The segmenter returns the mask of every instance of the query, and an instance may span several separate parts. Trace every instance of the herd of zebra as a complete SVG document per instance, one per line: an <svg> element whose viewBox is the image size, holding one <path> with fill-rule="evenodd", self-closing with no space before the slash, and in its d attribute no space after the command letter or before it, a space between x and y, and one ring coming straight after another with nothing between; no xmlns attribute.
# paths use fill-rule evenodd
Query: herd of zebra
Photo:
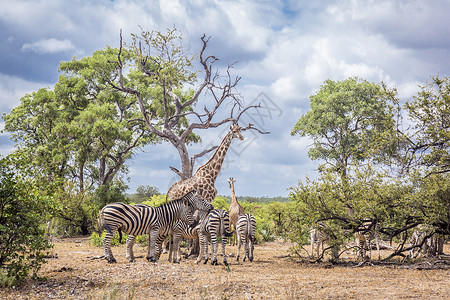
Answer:
<svg viewBox="0 0 450 300"><path fill-rule="evenodd" d="M444 237L435 233L425 225L418 225L414 229L409 237L409 249L408 253L410 258L415 258L420 254L433 256L434 253L443 254ZM373 227L364 223L360 230L354 234L355 241L354 243L356 250L356 259L371 260L372 256L371 252L374 246L377 250L378 261L381 259L381 242L382 242L377 226ZM331 238L326 232L326 225L320 223L310 229L310 238L311 254L314 258L316 252L318 258L320 255L320 250L322 247L322 255L324 251L324 243L331 244Z"/></svg>
<svg viewBox="0 0 450 300"><path fill-rule="evenodd" d="M203 258L205 265L209 260L208 245L210 240L212 251L211 265L218 265L217 258L218 237L221 237L223 260L224 264L228 265L225 252L225 246L228 237L232 235L229 215L226 210L216 209L207 201L194 192L191 192L181 198L164 204L158 207L154 207L142 204L130 205L122 203L114 203L106 205L99 213L99 223L106 231L106 235L103 241L106 260L110 263L116 262L111 250L111 241L117 230L121 240L122 232L129 234L126 243L126 259L132 263L135 259L133 252L133 246L138 235L148 234L149 239L148 244L147 261L156 262L160 257L164 240L170 236L171 240L169 251L169 261L176 263L180 261L179 243L181 238L194 239L199 239L200 245L200 253L196 261L198 264ZM240 249L243 245L245 254L243 260L248 258L252 263L255 238L256 220L251 214L241 214L234 226L238 240L238 253L236 259L240 259Z"/></svg>

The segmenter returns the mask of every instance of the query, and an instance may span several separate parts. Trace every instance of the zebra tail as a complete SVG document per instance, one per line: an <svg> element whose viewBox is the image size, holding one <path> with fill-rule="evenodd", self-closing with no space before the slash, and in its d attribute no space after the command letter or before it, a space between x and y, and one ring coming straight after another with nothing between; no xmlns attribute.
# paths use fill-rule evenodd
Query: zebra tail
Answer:
<svg viewBox="0 0 450 300"><path fill-rule="evenodd" d="M247 232L251 242L253 242L253 234L251 228L252 230L251 221L252 220L248 219L247 226Z"/></svg>
<svg viewBox="0 0 450 300"><path fill-rule="evenodd" d="M234 232L230 232L229 230L229 226L227 229L224 222L223 223L223 219L221 219L222 225L224 226L222 226L224 233L223 231L224 236L229 237L231 237L233 233Z"/></svg>
<svg viewBox="0 0 450 300"><path fill-rule="evenodd" d="M121 245L122 241L122 231L120 227L118 228L119 238L119 242Z"/></svg>
<svg viewBox="0 0 450 300"><path fill-rule="evenodd" d="M104 209L102 208L99 213L98 221L99 231L101 232L104 227L104 224L103 219L104 221L103 215L103 211Z"/></svg>

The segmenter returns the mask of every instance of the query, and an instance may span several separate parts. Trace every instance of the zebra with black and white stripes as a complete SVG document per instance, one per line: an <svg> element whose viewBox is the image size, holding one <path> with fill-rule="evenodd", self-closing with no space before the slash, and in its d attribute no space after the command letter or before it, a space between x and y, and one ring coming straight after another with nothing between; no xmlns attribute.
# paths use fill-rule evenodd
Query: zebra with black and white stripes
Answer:
<svg viewBox="0 0 450 300"><path fill-rule="evenodd" d="M181 238L192 239L197 239L199 236L200 225L193 227L190 226L184 222L180 220L175 221L171 230L171 241L169 244L169 249L168 262L179 263L180 257L180 250L179 245ZM173 261L172 259L173 256Z"/></svg>
<svg viewBox="0 0 450 300"><path fill-rule="evenodd" d="M314 249L316 246L317 257L320 257L320 250L321 248L323 253L324 249L324 246L325 242L330 243L330 239L329 235L324 232L323 228L318 228L321 227L325 227L322 225L317 227L314 227L310 229L310 239L311 253L311 257L314 257Z"/></svg>
<svg viewBox="0 0 450 300"><path fill-rule="evenodd" d="M169 251L168 262L172 261L172 255L173 257L173 262L178 263L180 259L180 252L179 245L181 238L194 239L198 239L199 235L200 225L193 227L189 226L185 223L180 220L174 223L170 233L171 239L171 243L170 241L169 246L168 253ZM213 208L211 204L211 209L207 210L206 209L202 210L196 210L194 214L194 218L197 222L201 223L206 217Z"/></svg>
<svg viewBox="0 0 450 300"><path fill-rule="evenodd" d="M250 214L246 213L247 214L240 215L237 221L236 226L236 230L238 250L236 260L239 261L240 255L240 249L243 244L244 247L244 256L243 260L244 262L247 256L251 263L253 260L253 255L255 238L256 222L255 217Z"/></svg>
<svg viewBox="0 0 450 300"><path fill-rule="evenodd" d="M230 224L229 215L227 211L220 209L213 209L200 224L199 234L200 248L200 252L198 257L195 263L199 263L203 256L205 265L207 263L209 255L208 254L208 240L211 240L212 254L211 265L218 265L217 258L217 248L218 242L217 238L221 235L222 252L225 265L228 265L225 252L225 246L228 238L233 234L229 232Z"/></svg>
<svg viewBox="0 0 450 300"><path fill-rule="evenodd" d="M106 229L107 233L104 239L105 257L108 262L112 263L116 261L111 250L111 241L115 231L119 230L129 234L127 241L127 252L126 256L129 261L134 261L133 248L136 235L148 234L149 238L147 260L154 262L159 258L160 252L161 244L165 237L164 233L170 228L174 221L181 220L190 225L194 223L193 212L198 207L204 207L210 204L201 198L197 198L190 193L182 198L163 205L159 207L153 207L145 205L136 205L132 206L124 203L113 203L106 206L100 211L99 218L100 224Z"/></svg>
<svg viewBox="0 0 450 300"><path fill-rule="evenodd" d="M169 235L173 235L174 231L179 231L181 227L186 227L185 231L185 235L191 235L195 227L188 225L184 221L180 220L176 220L172 223L168 223L164 228L160 228L159 233L157 240L155 252L155 256L158 261L163 249L162 245ZM193 215L194 219L194 223L198 221L200 217L208 214L213 208L212 204L207 201L199 195L197 192L193 191L184 196L194 208L195 210ZM127 257L134 257L132 249L134 245L135 241L135 236L130 235L127 240ZM176 246L178 247L179 241L182 237L178 237ZM147 206L142 204L138 204L134 206ZM198 238L198 234L197 234L195 238Z"/></svg>

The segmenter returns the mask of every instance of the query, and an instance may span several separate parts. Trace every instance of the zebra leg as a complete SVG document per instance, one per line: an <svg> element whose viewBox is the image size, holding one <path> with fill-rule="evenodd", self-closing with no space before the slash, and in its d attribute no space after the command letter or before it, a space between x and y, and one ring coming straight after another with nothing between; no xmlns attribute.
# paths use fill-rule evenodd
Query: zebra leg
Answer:
<svg viewBox="0 0 450 300"><path fill-rule="evenodd" d="M244 244L244 256L243 260L245 263L246 258L249 256L248 241L246 236L244 240L243 238Z"/></svg>
<svg viewBox="0 0 450 300"><path fill-rule="evenodd" d="M134 262L135 260L134 254L133 251L133 247L135 243L136 237L137 236L129 235L126 241L126 257L129 262Z"/></svg>
<svg viewBox="0 0 450 300"><path fill-rule="evenodd" d="M204 247L203 242L204 244L203 234L199 233L199 253L195 263L198 264L201 260L204 253Z"/></svg>
<svg viewBox="0 0 450 300"><path fill-rule="evenodd" d="M169 249L168 254L169 252L168 256L168 260L170 263L172 259L173 249L174 243L173 245L173 234L172 237L170 239L172 242L170 243L169 244Z"/></svg>
<svg viewBox="0 0 450 300"><path fill-rule="evenodd" d="M171 253L173 256L173 263L179 263L178 255L179 249L179 244L181 237L181 235L177 235L179 234L175 235L172 235L171 239L172 241L169 253L169 261L171 261Z"/></svg>
<svg viewBox="0 0 450 300"><path fill-rule="evenodd" d="M146 257L149 262L156 262L155 253L157 234L158 236L158 230L153 230L149 232L148 250L147 257Z"/></svg>
<svg viewBox="0 0 450 300"><path fill-rule="evenodd" d="M248 242L248 260L250 260L250 262L253 262L253 251L254 247L252 237L249 237Z"/></svg>
<svg viewBox="0 0 450 300"><path fill-rule="evenodd" d="M237 247L238 247L237 251L237 255L236 260L239 261L240 255L240 250L242 243L242 239L240 235L241 234L237 234Z"/></svg>
<svg viewBox="0 0 450 300"><path fill-rule="evenodd" d="M218 265L217 260L217 236L213 233L211 233L211 239L212 255L211 264L214 265Z"/></svg>
<svg viewBox="0 0 450 300"><path fill-rule="evenodd" d="M209 258L208 247L209 242L208 241L207 237L204 237L203 247L204 253L203 252L204 264L206 264L207 263Z"/></svg>
<svg viewBox="0 0 450 300"><path fill-rule="evenodd" d="M227 238L226 236L222 236L222 249L223 259L224 265L228 266L228 264L225 251L225 247L227 242Z"/></svg>
<svg viewBox="0 0 450 300"><path fill-rule="evenodd" d="M113 237L114 233L114 231L112 231L107 228L107 232L103 241L104 244L104 248L105 258L108 262L109 263L115 263L116 261L116 260L113 255L111 249L111 241Z"/></svg>
<svg viewBox="0 0 450 300"><path fill-rule="evenodd" d="M172 240L170 237L167 237L163 243L164 246L163 247L162 252L163 254L168 252L168 249L170 252L170 248Z"/></svg>

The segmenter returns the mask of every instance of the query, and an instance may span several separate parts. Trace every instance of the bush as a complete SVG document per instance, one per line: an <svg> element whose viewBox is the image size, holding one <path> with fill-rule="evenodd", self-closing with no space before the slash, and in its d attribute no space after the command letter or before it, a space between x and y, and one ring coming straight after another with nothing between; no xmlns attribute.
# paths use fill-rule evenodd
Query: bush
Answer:
<svg viewBox="0 0 450 300"><path fill-rule="evenodd" d="M92 246L99 247L103 247L103 241L106 235L106 231L105 229L100 237L97 232L93 232L90 237L90 245ZM122 239L123 240L119 241L119 235L118 231L116 231L111 242L111 245L114 246L125 243L127 238L128 238L128 234L122 233Z"/></svg>
<svg viewBox="0 0 450 300"><path fill-rule="evenodd" d="M141 203L143 204L154 207L158 207L165 203L166 201L166 195L154 195L152 196L146 200Z"/></svg>
<svg viewBox="0 0 450 300"><path fill-rule="evenodd" d="M21 161L8 157L0 159L0 272L2 279L2 284L10 285L13 282L17 283L23 281L29 274L32 270L34 278L44 261L44 257L52 246L44 237L44 231L40 225L47 212L50 210L52 199L41 190L30 180L26 178L16 166Z"/></svg>
<svg viewBox="0 0 450 300"><path fill-rule="evenodd" d="M275 238L272 230L270 224L266 223L257 222L256 230L255 234L257 243L273 241Z"/></svg>

